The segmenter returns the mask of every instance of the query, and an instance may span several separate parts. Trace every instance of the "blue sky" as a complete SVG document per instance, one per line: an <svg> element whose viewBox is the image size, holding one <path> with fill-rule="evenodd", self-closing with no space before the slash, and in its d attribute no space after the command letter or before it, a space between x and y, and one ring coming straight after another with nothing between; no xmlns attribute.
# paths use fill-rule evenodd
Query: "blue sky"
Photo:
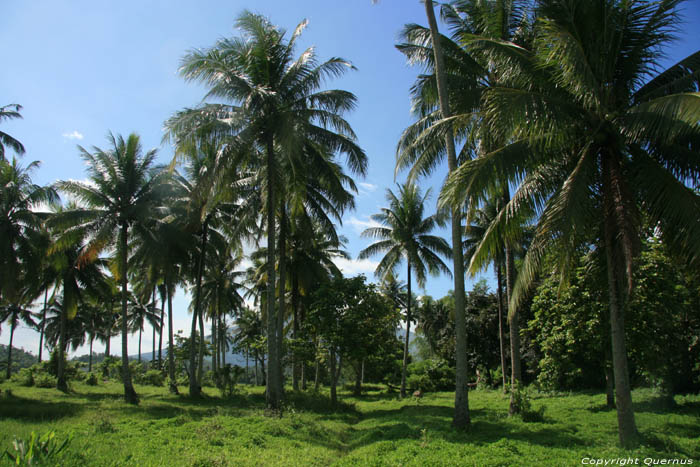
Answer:
<svg viewBox="0 0 700 467"><path fill-rule="evenodd" d="M334 1L325 0L193 1L178 0L101 2L77 0L63 2L35 0L5 2L0 20L0 63L4 63L0 79L0 104L21 103L23 119L4 123L2 130L22 141L28 151L23 161L42 160L42 167L33 174L35 182L46 185L59 179L85 179L84 167L75 145L106 147L106 132L127 135L133 131L141 135L145 149L157 147L161 163L171 161L172 147L161 144L163 122L177 110L200 103L205 89L181 79L177 73L180 58L188 49L212 46L218 38L237 35L233 27L234 18L245 8L266 15L275 24L290 31L305 17L310 22L299 43L299 52L313 44L320 59L339 56L351 61L358 69L327 85L356 93L359 103L358 109L347 116L370 160L368 176L360 182L355 211L346 214L340 231L349 239L348 250L354 256L369 243L358 235L368 224L369 216L383 206L385 190L404 178L394 179L395 147L402 130L411 123L409 89L420 69L409 67L394 46L399 32L405 23L425 24L423 4L417 0L383 0L373 5L370 0ZM680 41L668 52L670 64L697 50L699 42L700 0L684 3L684 24L679 32ZM429 294L440 298L451 288L451 279L443 277L428 280L426 289ZM15 344L37 353L37 334L22 328L15 337ZM353 261L342 265L347 274L364 273L371 277L376 261ZM186 309L188 301L181 293L176 300L176 329L189 327ZM444 168L425 184L434 186L431 201L435 201L439 184L445 173ZM9 329L0 334L0 344L9 342ZM151 348L150 337L144 336L144 348ZM129 343L130 353L136 350L134 338Z"/></svg>

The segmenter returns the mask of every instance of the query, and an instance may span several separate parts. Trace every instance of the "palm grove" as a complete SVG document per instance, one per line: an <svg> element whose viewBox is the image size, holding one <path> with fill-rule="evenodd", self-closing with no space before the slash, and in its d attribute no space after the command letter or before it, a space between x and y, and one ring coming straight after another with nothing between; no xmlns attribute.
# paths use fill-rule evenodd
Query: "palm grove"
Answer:
<svg viewBox="0 0 700 467"><path fill-rule="evenodd" d="M344 115L357 105L354 94L324 86L354 67L341 57L318 61L313 47L298 55L294 44L306 25L303 21L290 35L261 16L245 12L235 21L241 35L184 55L180 75L207 88L202 104L181 110L166 121L164 141L175 145L175 158L169 166L155 165L156 150L143 151L138 135L109 135L107 148L78 149L88 168L88 182L62 181L46 188L32 184L31 173L39 164L21 165L22 143L0 131L2 191L0 305L12 335L19 321L38 328L41 340L62 354L68 349L121 334L122 377L126 402L137 403L128 357L127 336L151 322L154 336L168 331L165 370L173 392L178 392L175 357L179 347L191 397L201 394L205 354L211 353L213 371L228 372L224 357L230 338L225 316L237 319L236 345L250 354L265 376L267 407L281 414L287 372L296 391L328 380L332 397L344 364L356 373L358 393L365 372L396 376L402 398L409 388L423 389L409 373L411 323L416 321L431 356L446 360L455 396L453 425L469 426L468 388L475 375L490 377L497 368L511 394L511 414L519 412L522 386L531 381L554 388L581 385L581 373L607 383L608 402L617 408L620 444L635 445L638 435L631 398L631 383L657 380L666 392L698 387L697 353L700 246L700 93L700 51L663 71L657 65L677 26L679 1L644 2L576 1L503 2L454 0L439 9L448 34L439 33L433 2L424 2L428 27L406 24L397 47L410 63L424 67L410 92L416 119L397 144L396 174L408 169L408 181L386 195L389 206L372 218L381 225L364 233L377 240L360 253L361 258L383 253L377 272L380 288L359 279L344 279L332 259L347 256L335 226L354 205L355 176L365 176L369 163ZM455 290L444 299L413 298L411 276L423 287L428 273L451 273ZM191 290L191 329L176 342L172 327L172 297L177 287ZM435 215L424 215L428 197L419 187L421 178L439 170L445 158L448 168ZM465 278L491 266L497 278L495 296L482 285L465 294ZM239 271L245 243L257 245L247 272ZM57 356L57 388L67 390L64 358ZM653 353L640 344L649 328L658 332ZM1 119L20 118L20 105L0 107ZM450 225L451 243L431 232L437 225ZM401 312L407 325L403 345L395 337ZM650 358L673 350L680 353L673 362ZM406 286L394 277L400 265L407 269ZM210 343L205 339L205 319L211 322ZM70 200L61 206L59 191ZM11 344L6 373L11 371Z"/></svg>

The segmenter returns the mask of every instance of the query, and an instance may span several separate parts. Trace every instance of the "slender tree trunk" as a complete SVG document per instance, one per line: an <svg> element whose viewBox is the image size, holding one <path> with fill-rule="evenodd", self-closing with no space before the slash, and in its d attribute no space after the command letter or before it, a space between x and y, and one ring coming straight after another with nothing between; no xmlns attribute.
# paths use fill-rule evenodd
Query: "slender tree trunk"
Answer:
<svg viewBox="0 0 700 467"><path fill-rule="evenodd" d="M143 326L139 327L139 331L138 350L138 362L141 363L141 357L142 353L141 352L142 336Z"/></svg>
<svg viewBox="0 0 700 467"><path fill-rule="evenodd" d="M361 364L361 384L364 384L365 374L365 359L362 359Z"/></svg>
<svg viewBox="0 0 700 467"><path fill-rule="evenodd" d="M227 337L224 330L222 333L221 340L221 360L222 368L225 368L226 364L225 358L226 354L226 347L225 349L226 342L225 340ZM226 324L224 320L223 325L225 325Z"/></svg>
<svg viewBox="0 0 700 467"><path fill-rule="evenodd" d="M608 409L615 409L614 386L614 378L613 369L610 360L606 359L604 369L605 373L606 389L606 405Z"/></svg>
<svg viewBox="0 0 700 467"><path fill-rule="evenodd" d="M520 348L519 321L519 317L517 308L509 314L510 345L511 355L511 391L509 407L509 414L513 415L520 412L520 408L516 402L515 394L521 381ZM515 270L513 253L510 246L506 246L505 250L506 268L506 281L508 301L510 304L515 278Z"/></svg>
<svg viewBox="0 0 700 467"><path fill-rule="evenodd" d="M624 329L624 306L621 299L623 295L621 275L615 255L617 249L621 247L616 240L618 232L615 221L615 213L623 210L620 180L619 167L611 157L603 155L603 165L604 233L609 299L612 352L612 356L619 436L621 445L626 448L635 447L639 442L632 402Z"/></svg>
<svg viewBox="0 0 700 467"><path fill-rule="evenodd" d="M165 302L164 297L161 293L161 312L159 324L160 324L160 328L158 334L159 334L158 353L158 368L161 369L163 368L162 357L163 332L164 328L164 322Z"/></svg>
<svg viewBox="0 0 700 467"><path fill-rule="evenodd" d="M211 322L212 347L212 371L216 374L218 368L219 352L217 334L216 335L217 329L217 315L212 317Z"/></svg>
<svg viewBox="0 0 700 467"><path fill-rule="evenodd" d="M455 410L453 420L453 426L460 428L467 427L470 423L470 419L468 399L468 373L465 306L464 267L463 261L461 216L458 209L452 208L451 224L455 302L456 352L456 377ZM427 18L430 27L435 63L435 70L441 114L443 118L449 118L451 114L449 104L442 51L437 23L435 17L432 0L424 0ZM458 167L452 129L445 135L445 141L449 172L453 173Z"/></svg>
<svg viewBox="0 0 700 467"><path fill-rule="evenodd" d="M257 350L255 350L254 353L254 360L255 382L255 386L259 385L258 384L258 359Z"/></svg>
<svg viewBox="0 0 700 467"><path fill-rule="evenodd" d="M315 358L315 371L314 388L314 392L318 392L319 391L320 381L320 363L317 356L317 358ZM318 355L320 352L320 341L317 337L316 340L316 354Z"/></svg>
<svg viewBox="0 0 700 467"><path fill-rule="evenodd" d="M192 325L190 343L190 360L189 383L189 391L191 397L199 397L201 393L201 387L197 378L196 368L197 360L197 351L195 345L197 334L197 320L200 312L201 294L201 284L202 278L207 236L207 222L205 221L203 227L199 258L198 259L195 298L195 307L193 311Z"/></svg>
<svg viewBox="0 0 700 467"><path fill-rule="evenodd" d="M408 360L411 319L411 263L409 258L407 261L407 300L406 323L406 333L404 346L401 381L400 395L401 399L406 397L406 377Z"/></svg>
<svg viewBox="0 0 700 467"><path fill-rule="evenodd" d="M501 265L499 261L495 261L496 268L497 284L498 315L499 331L500 356L501 360L502 378L503 389L504 395L507 391L506 362L503 323L503 305L502 282L502 276Z"/></svg>
<svg viewBox="0 0 700 467"><path fill-rule="evenodd" d="M175 372L174 353L174 348L173 321L172 298L172 293L170 285L167 281L166 284L166 292L168 304L168 363L169 385L169 391L173 394L178 394Z"/></svg>
<svg viewBox="0 0 700 467"><path fill-rule="evenodd" d="M89 360L88 373L91 373L92 369L93 349L94 334L90 334L89 339L90 344L89 347Z"/></svg>
<svg viewBox="0 0 700 467"><path fill-rule="evenodd" d="M295 342L298 336L299 324L298 308L299 296L298 290L299 286L297 273L294 271L291 272L292 278L291 282L292 286L291 294L293 317L293 323L292 336ZM292 371L293 381L293 391L299 391L299 381L300 365L297 357L293 355L293 367Z"/></svg>
<svg viewBox="0 0 700 467"><path fill-rule="evenodd" d="M41 363L42 359L43 342L44 338L44 334L46 315L48 295L48 286L45 290L44 304L42 312L42 316L40 328L40 336L38 356L38 362Z"/></svg>
<svg viewBox="0 0 700 467"><path fill-rule="evenodd" d="M127 239L128 231L128 224L122 223L120 235L121 277L121 283L122 289L121 293L122 309L122 372L125 395L125 402L132 404L138 404L138 397L133 387L129 365L128 352L128 321L127 300L128 296L127 283L127 265L128 243Z"/></svg>
<svg viewBox="0 0 700 467"><path fill-rule="evenodd" d="M65 354L66 346L66 331L67 321L66 310L62 308L60 315L60 329L57 359L57 389L63 392L68 392L68 387L65 375L65 366L66 358Z"/></svg>
<svg viewBox="0 0 700 467"><path fill-rule="evenodd" d="M202 310L198 313L199 325L199 330L200 338L198 352L197 380L198 384L201 388L203 372L204 360L205 339L204 330L204 325L203 312Z"/></svg>
<svg viewBox="0 0 700 467"><path fill-rule="evenodd" d="M12 321L11 324L11 331L9 344L8 349L8 355L6 373L6 379L10 379L11 375L11 368L12 350L12 346L14 333L16 325L15 319L14 321L11 316Z"/></svg>
<svg viewBox="0 0 700 467"><path fill-rule="evenodd" d="M114 322L114 302L112 298L110 298L109 308L108 321L109 325L107 330L105 350L105 358L108 358L110 355L111 335Z"/></svg>
<svg viewBox="0 0 700 467"><path fill-rule="evenodd" d="M266 404L269 409L277 410L281 408L282 395L279 390L281 377L279 361L280 357L277 332L277 321L275 307L276 302L275 297L276 278L275 263L276 234L275 227L275 214L276 200L274 171L276 166L274 151L274 142L271 135L267 142L267 274L268 278L267 287L267 321L268 364L266 393Z"/></svg>
<svg viewBox="0 0 700 467"><path fill-rule="evenodd" d="M249 382L249 378L250 374L249 369L249 347L250 346L246 345L245 356L246 354L246 365L245 369L246 373L246 381Z"/></svg>
<svg viewBox="0 0 700 467"><path fill-rule="evenodd" d="M337 402L337 398L336 387L337 382L336 373L336 358L335 349L331 346L330 353L330 358L329 362L330 366L330 380L331 385L330 390L331 401L334 406Z"/></svg>
<svg viewBox="0 0 700 467"><path fill-rule="evenodd" d="M363 366L363 362L362 362L354 368L356 373L355 387L354 388L353 394L358 397L360 397L362 392L362 380Z"/></svg>
<svg viewBox="0 0 700 467"><path fill-rule="evenodd" d="M279 277L278 281L279 289L278 293L279 297L279 308L277 317L278 361L278 392L283 399L284 395L284 374L282 362L285 351L284 346L284 320L286 313L286 245L287 223L285 200L281 199L280 209L281 213L280 225L279 248Z"/></svg>
<svg viewBox="0 0 700 467"><path fill-rule="evenodd" d="M154 363L156 359L156 325L152 323L152 353L150 367L154 369ZM155 316L157 308L156 309L157 299L156 291L156 287L154 284L153 291L153 312Z"/></svg>

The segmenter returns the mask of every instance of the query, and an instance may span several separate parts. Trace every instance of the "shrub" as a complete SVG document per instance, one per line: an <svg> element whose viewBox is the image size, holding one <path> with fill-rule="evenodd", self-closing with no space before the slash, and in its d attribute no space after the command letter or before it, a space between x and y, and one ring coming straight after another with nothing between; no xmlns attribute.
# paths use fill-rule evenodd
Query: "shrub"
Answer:
<svg viewBox="0 0 700 467"><path fill-rule="evenodd" d="M98 380L96 375L94 372L90 372L85 382L86 384L91 386L95 386L98 384Z"/></svg>
<svg viewBox="0 0 700 467"><path fill-rule="evenodd" d="M70 436L60 444L55 436L55 432L51 431L39 437L32 431L29 440L24 440L15 438L12 444L14 453L6 449L5 453L15 465L48 464L52 464L54 459L67 447L71 440Z"/></svg>
<svg viewBox="0 0 700 467"><path fill-rule="evenodd" d="M46 373L41 372L37 374L34 378L35 386L41 388L51 388L56 387L57 382L56 378Z"/></svg>
<svg viewBox="0 0 700 467"><path fill-rule="evenodd" d="M142 384L156 386L163 386L165 381L165 377L161 371L157 370L149 370L139 376L139 384Z"/></svg>
<svg viewBox="0 0 700 467"><path fill-rule="evenodd" d="M31 368L21 368L20 371L11 377L11 381L23 386L29 387L34 386L35 382L33 372Z"/></svg>
<svg viewBox="0 0 700 467"><path fill-rule="evenodd" d="M420 390L425 392L446 391L454 390L455 378L455 373L454 369L450 367L446 360L438 359L430 359L412 363L407 367L407 385L410 391Z"/></svg>

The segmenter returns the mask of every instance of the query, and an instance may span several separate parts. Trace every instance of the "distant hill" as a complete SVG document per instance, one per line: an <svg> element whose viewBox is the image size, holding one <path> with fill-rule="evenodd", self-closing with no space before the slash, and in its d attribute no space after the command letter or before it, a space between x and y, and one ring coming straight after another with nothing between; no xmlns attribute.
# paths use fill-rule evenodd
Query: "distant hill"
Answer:
<svg viewBox="0 0 700 467"><path fill-rule="evenodd" d="M31 353L13 346L12 349L12 363L13 371L16 371L22 368L26 368L31 366L37 362L37 357ZM8 356L8 346L0 344L0 368L5 370Z"/></svg>

